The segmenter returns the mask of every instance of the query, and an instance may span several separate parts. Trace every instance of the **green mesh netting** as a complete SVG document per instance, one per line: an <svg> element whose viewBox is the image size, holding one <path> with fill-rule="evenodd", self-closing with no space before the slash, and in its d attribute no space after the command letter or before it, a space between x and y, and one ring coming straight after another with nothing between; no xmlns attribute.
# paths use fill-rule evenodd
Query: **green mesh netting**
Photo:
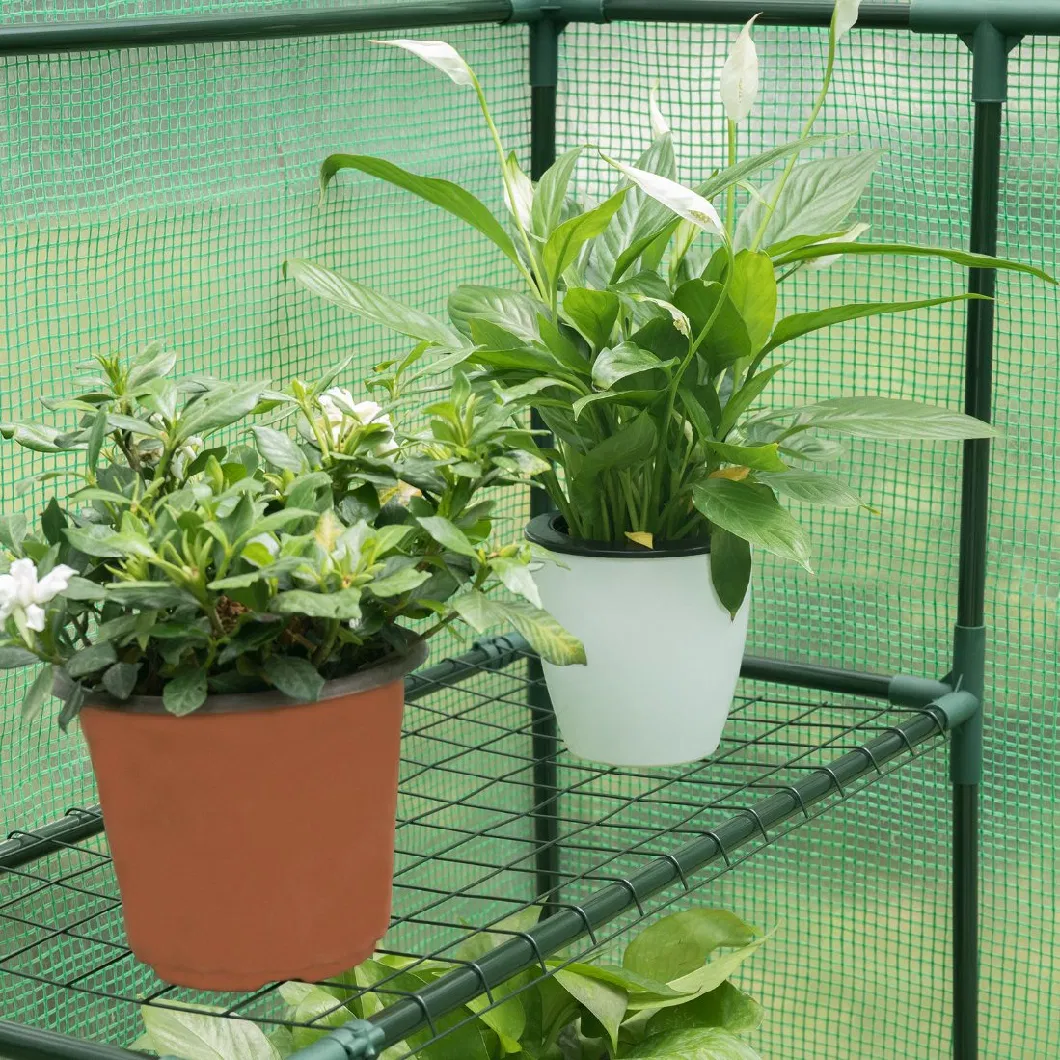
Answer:
<svg viewBox="0 0 1060 1060"><path fill-rule="evenodd" d="M366 368L405 346L388 335L323 306L283 281L279 264L291 252L319 258L424 308L437 309L455 282L502 282L508 274L496 251L444 215L368 179L345 178L322 210L316 200L315 167L333 149L382 154L417 171L454 178L499 207L494 165L473 101L427 69L359 39L216 45L0 61L4 107L0 178L4 263L0 309L0 416L28 416L37 394L62 389L74 362L101 348L132 348L163 337L197 368L280 377L312 370L355 349ZM1054 505L1058 320L1055 299L1035 285L1003 278L999 285L995 411L1006 437L994 447L988 613L992 633L984 802L983 1055L1008 1060L1060 1056L1060 1027L1050 1012L1060 981L1055 951L1055 695L1060 556ZM770 1009L758 1046L771 1058L945 1057L949 1047L949 792L941 750L766 851L713 887L709 899L780 931L742 979ZM817 577L766 561L756 571L753 643L760 653L883 671L945 673L955 608L959 462L957 448L860 444L850 466L855 484L883 513L814 516ZM959 42L859 31L845 41L822 130L848 133L850 146L883 145L889 153L860 211L875 236L966 246L971 146L970 65ZM697 177L722 162L715 77L734 29L707 26L569 26L561 51L560 149L588 140L631 160L648 139L647 97L653 83L676 134L683 178ZM962 313L958 308L853 325L804 340L783 384L792 400L867 391L961 405ZM1014 54L1005 134L1001 252L1056 268L1060 49L1031 39ZM18 722L19 680L7 677L0 717L0 830L35 826L93 798L91 774L77 735L59 736L50 717L26 728ZM822 31L758 29L764 84L748 150L794 135L824 64ZM479 71L505 140L529 161L525 30L490 27L421 33L453 42ZM948 290L957 273L945 266L848 263L815 280L822 300L923 297ZM26 0L5 6L3 20L115 17L163 13L262 9L275 4ZM108 1026L105 1007L84 1002L57 1018L43 987L20 993L19 1009L3 1016L126 1043L131 1028ZM3 448L0 501L6 510L37 507L40 492L20 493L16 482L39 466L33 455ZM580 186L599 194L603 169L585 164ZM798 278L785 285L788 299L814 297Z"/></svg>

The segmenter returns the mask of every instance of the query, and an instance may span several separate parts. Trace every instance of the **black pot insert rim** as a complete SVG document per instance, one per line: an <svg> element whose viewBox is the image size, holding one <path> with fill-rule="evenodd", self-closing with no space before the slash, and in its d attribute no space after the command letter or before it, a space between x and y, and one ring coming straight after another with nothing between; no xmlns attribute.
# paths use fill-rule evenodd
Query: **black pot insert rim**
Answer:
<svg viewBox="0 0 1060 1060"><path fill-rule="evenodd" d="M672 542L660 542L650 549L630 541L624 543L589 541L581 540L568 535L566 522L560 512L550 512L533 517L523 532L528 540L552 553L588 557L603 557L637 559L672 558L706 555L710 553L710 542L701 538Z"/></svg>

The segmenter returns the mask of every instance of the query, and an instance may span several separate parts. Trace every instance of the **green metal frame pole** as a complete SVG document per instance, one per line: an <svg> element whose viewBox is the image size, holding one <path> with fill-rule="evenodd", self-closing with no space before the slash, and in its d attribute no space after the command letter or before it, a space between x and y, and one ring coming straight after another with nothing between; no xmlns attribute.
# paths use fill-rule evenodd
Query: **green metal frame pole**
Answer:
<svg viewBox="0 0 1060 1060"><path fill-rule="evenodd" d="M544 680L541 661L535 657L528 661L529 690L528 703L532 713L533 780L536 893L539 897L550 896L542 915L550 915L558 898L559 871L558 774L556 756L558 733L555 716ZM555 161L558 70L558 41L562 26L546 17L529 24L530 100L530 176L537 181ZM529 505L531 516L550 510L549 498L543 490L531 489ZM543 430L544 424L534 412L531 426Z"/></svg>
<svg viewBox="0 0 1060 1060"><path fill-rule="evenodd" d="M982 735L983 713L981 709L954 731L951 743L950 775L953 786L953 982L954 1000L953 1055L956 1060L974 1060L978 1055L979 800L982 771ZM963 468L958 609L954 646L953 685L983 701L985 657L985 601L990 443L986 438L965 442ZM982 22L967 41L973 52L973 97L975 112L970 239L970 250L991 255L996 254L999 202L1002 109L1006 96L1007 56L1012 41L990 23ZM986 422L991 419L992 355L994 316L993 300L969 302L965 370L965 412ZM994 270L971 270L970 291L992 296L995 288Z"/></svg>

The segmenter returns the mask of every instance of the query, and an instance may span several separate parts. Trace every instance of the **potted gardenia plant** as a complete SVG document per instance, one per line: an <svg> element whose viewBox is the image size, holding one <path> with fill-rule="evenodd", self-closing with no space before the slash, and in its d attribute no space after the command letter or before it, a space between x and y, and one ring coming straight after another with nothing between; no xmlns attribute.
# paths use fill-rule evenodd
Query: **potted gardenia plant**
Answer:
<svg viewBox="0 0 1060 1060"><path fill-rule="evenodd" d="M543 565L536 577L544 605L585 643L588 667L560 670L546 663L547 681L563 735L574 754L614 764L651 765L696 760L717 748L739 671L746 633L752 548L810 566L810 543L785 501L843 507L862 503L846 485L816 468L838 448L821 434L882 439L956 440L992 435L989 425L941 407L877 396L832 397L794 408L765 404L767 387L785 364L776 355L802 336L851 320L922 309L975 296L962 294L903 302L860 302L778 316L778 285L847 256L899 255L940 258L963 266L1013 269L1055 281L1036 268L965 252L907 244L858 242L865 227L849 219L881 156L876 149L799 161L799 156L831 141L812 132L831 85L835 47L855 22L858 3L838 0L830 26L827 72L799 139L740 161L735 148L759 87L751 21L741 30L721 70L720 87L727 125L724 167L693 189L676 183L673 140L654 98L650 109L655 139L634 167L603 156L619 173L613 193L598 205L576 202L568 190L583 147L565 152L535 185L503 148L478 80L457 53L443 42L389 41L425 59L477 95L497 154L510 230L464 189L447 181L419 177L377 158L335 154L322 164L323 187L342 169L359 170L410 190L468 222L508 255L523 287L461 286L449 298L450 325L428 320L318 265L297 261L291 268L298 281L325 298L437 347L437 364L471 369L472 384L505 400L528 399L555 439L543 452L557 468L539 476L557 510L530 523L527 537L563 560Z"/></svg>
<svg viewBox="0 0 1060 1060"><path fill-rule="evenodd" d="M536 597L526 569L528 545L493 546L486 487L525 480L545 466L529 459L511 408L460 383L430 409L426 434L405 436L382 407L333 385L345 364L313 383L294 380L285 391L194 376L170 379L176 356L155 345L136 358L100 357L77 396L44 402L75 427L5 422L0 433L59 462L37 480L73 479L71 492L51 497L35 530L21 514L0 519L0 668L43 665L24 698L23 713L33 717L51 692L63 698L62 725L79 714L96 775L132 949L169 982L215 990L247 990L278 978L323 978L368 957L389 922L403 676L426 657L425 640L463 614L501 614L556 664L582 659L580 645L531 602L486 596L496 584ZM375 380L398 399L404 365ZM418 634L405 623L425 619Z"/></svg>
<svg viewBox="0 0 1060 1060"><path fill-rule="evenodd" d="M413 1049L418 1060L495 1060L511 1055L542 1060L692 1060L760 1060L759 1054L744 1038L763 1022L762 1006L729 979L769 938L725 909L693 908L668 915L643 929L626 946L619 961L549 959L546 975L537 967L493 989L493 999L484 997L449 1014L381 1056L398 1058ZM141 1009L146 1031L132 1047L191 1060L281 1060L316 1043L335 1027L378 1014L389 994L417 992L461 965L445 961L379 953L326 985L286 981L278 989L286 1005L285 1024L268 1034L251 1020L223 1018L180 1007L145 1005ZM475 934L454 951L455 963L472 961L536 923L540 910L533 907L497 923L490 931Z"/></svg>

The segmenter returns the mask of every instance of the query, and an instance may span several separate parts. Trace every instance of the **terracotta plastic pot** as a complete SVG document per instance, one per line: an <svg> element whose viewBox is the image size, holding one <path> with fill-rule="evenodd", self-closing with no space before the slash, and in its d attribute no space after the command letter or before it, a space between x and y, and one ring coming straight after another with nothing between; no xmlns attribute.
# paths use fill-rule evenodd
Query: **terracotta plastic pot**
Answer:
<svg viewBox="0 0 1060 1060"><path fill-rule="evenodd" d="M718 747L739 676L747 632L749 593L734 620L720 602L711 582L709 542L683 542L654 549L580 541L569 536L560 517L554 513L535 517L526 529L527 538L555 555L556 562L544 561L533 574L545 609L585 644L586 666L543 667L559 728L570 751L581 758L621 766L654 766L691 762L710 755Z"/></svg>
<svg viewBox="0 0 1060 1060"><path fill-rule="evenodd" d="M168 715L157 697L138 697L118 706L101 698L89 701L80 720L91 755L122 900L129 946L167 982L206 990L245 991L285 978L313 980L336 974L368 958L389 925L404 675L423 662L427 647L417 637L406 652L354 676L329 682L316 703L297 703L277 692L210 697L200 710L183 718Z"/></svg>

